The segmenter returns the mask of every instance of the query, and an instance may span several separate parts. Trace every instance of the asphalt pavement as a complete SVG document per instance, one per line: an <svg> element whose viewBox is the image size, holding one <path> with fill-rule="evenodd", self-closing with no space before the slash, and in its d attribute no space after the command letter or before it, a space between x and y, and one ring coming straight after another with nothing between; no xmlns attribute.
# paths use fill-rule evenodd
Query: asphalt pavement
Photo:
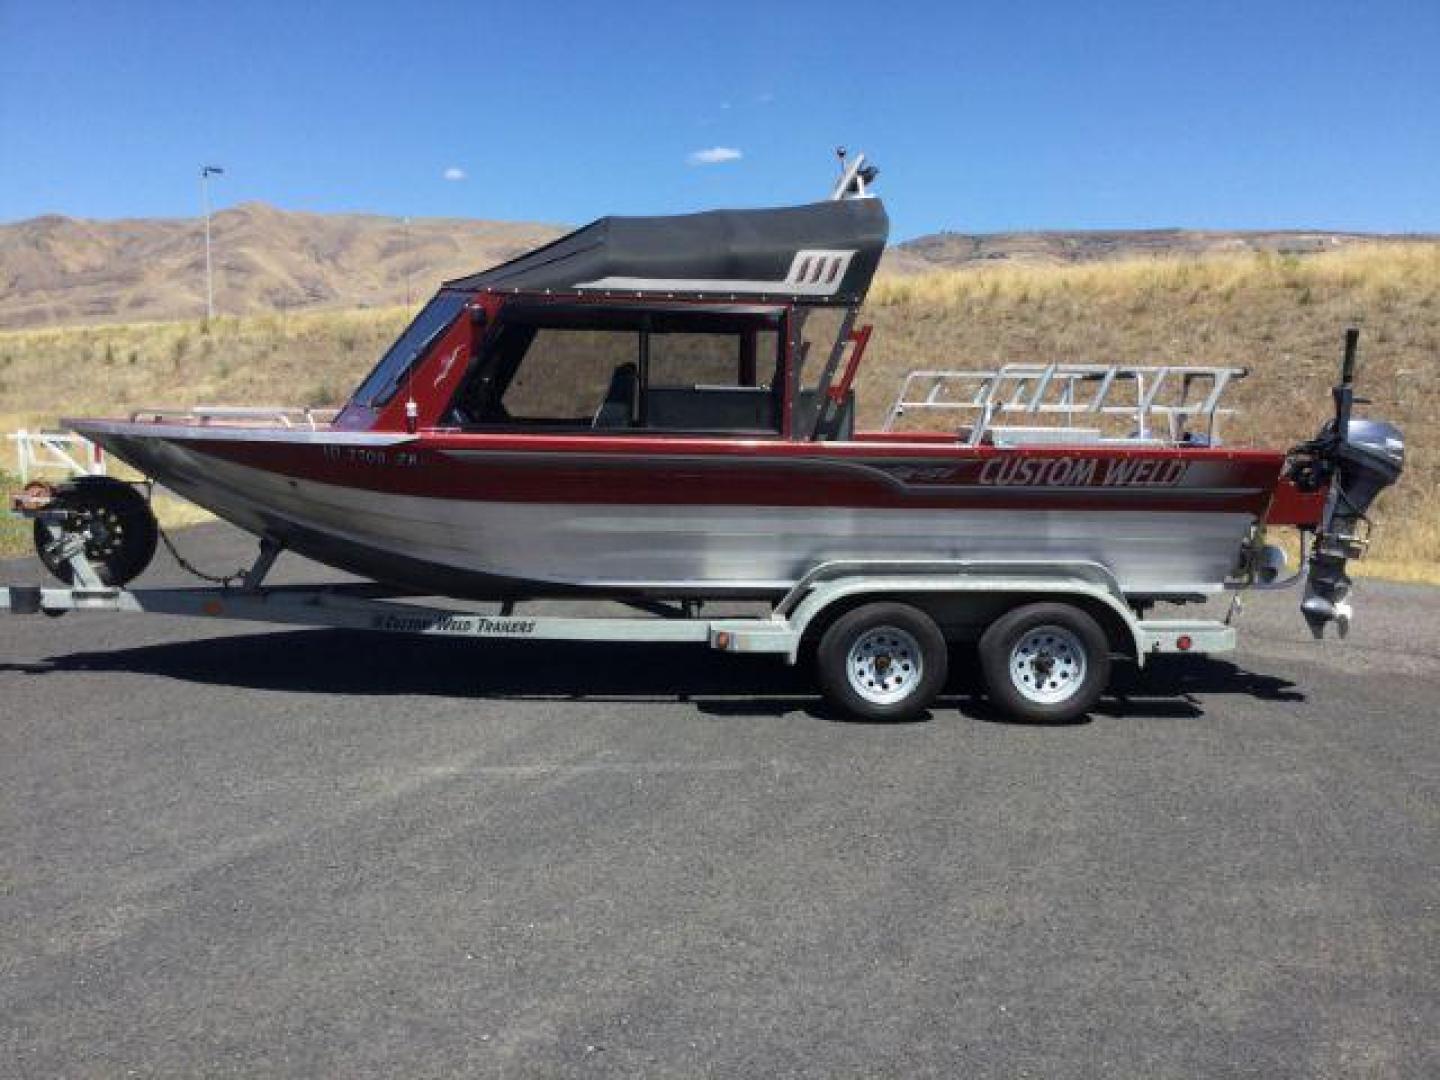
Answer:
<svg viewBox="0 0 1440 1080"><path fill-rule="evenodd" d="M1240 621L1242 649L1230 658L1171 658L1131 673L1085 722L1053 727L1006 722L986 709L965 655L942 705L919 723L846 723L821 707L806 672L696 648L441 641L152 616L0 617L0 1075L1087 1077L1440 1076L1440 590L1362 582L1350 641L1310 642L1293 592L1255 596ZM206 525L179 538L196 563L228 570L248 560L249 546L232 530ZM5 583L39 581L33 562L0 563ZM182 581L164 554L140 585ZM286 580L317 580L323 570L283 559Z"/></svg>

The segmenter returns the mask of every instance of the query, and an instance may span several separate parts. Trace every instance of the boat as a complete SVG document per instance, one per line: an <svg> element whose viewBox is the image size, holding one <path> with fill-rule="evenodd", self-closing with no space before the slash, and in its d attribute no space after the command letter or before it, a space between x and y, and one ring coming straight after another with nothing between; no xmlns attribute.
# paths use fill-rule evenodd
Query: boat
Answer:
<svg viewBox="0 0 1440 1080"><path fill-rule="evenodd" d="M1223 392L1246 372L1222 367L1014 364L979 371L931 370L911 373L881 426L858 430L855 385L871 332L857 320L888 238L887 214L863 155L847 160L829 198L801 206L656 217L606 217L497 267L444 283L337 413L248 407L142 411L123 418L68 418L62 423L151 480L270 545L415 594L502 600L567 595L660 599L780 598L820 564L910 561L1086 563L1101 567L1136 610L1160 601L1191 601L1277 577L1278 554L1264 542L1266 527L1295 526L1314 534L1307 616L1322 625L1348 615L1346 562L1363 551L1364 509L1401 471L1404 441L1392 426L1349 418L1349 395L1317 438L1299 448L1249 449L1223 443ZM81 483L54 496L75 512L89 556L107 585L123 585L148 562L155 540L132 503ZM66 572L56 535L37 529L37 543L53 570Z"/></svg>

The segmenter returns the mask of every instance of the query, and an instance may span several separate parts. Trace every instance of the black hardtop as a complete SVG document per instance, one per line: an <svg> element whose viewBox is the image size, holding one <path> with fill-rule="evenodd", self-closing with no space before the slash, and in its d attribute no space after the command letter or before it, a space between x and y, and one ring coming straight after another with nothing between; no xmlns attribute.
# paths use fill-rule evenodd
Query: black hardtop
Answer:
<svg viewBox="0 0 1440 1080"><path fill-rule="evenodd" d="M695 297L788 302L817 306L849 306L862 302L878 265L888 234L888 217L879 198L864 197L769 209L716 211L661 217L606 217L501 265L444 283L446 289L541 293L590 293L620 297Z"/></svg>

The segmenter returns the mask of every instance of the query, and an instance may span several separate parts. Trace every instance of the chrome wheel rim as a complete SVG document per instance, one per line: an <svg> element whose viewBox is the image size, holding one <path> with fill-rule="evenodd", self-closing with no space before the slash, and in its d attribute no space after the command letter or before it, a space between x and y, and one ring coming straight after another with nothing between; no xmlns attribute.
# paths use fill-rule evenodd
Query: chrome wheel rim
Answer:
<svg viewBox="0 0 1440 1080"><path fill-rule="evenodd" d="M1067 701L1079 691L1086 678L1087 664L1085 648L1079 637L1067 628L1054 625L1045 625L1030 629L1020 637L1011 651L1009 662L1010 677L1015 688L1027 700L1041 704L1054 704Z"/></svg>
<svg viewBox="0 0 1440 1080"><path fill-rule="evenodd" d="M903 700L915 692L924 673L919 642L909 632L893 626L879 626L867 630L856 638L847 655L846 672L851 689L864 700L876 704L892 704Z"/></svg>

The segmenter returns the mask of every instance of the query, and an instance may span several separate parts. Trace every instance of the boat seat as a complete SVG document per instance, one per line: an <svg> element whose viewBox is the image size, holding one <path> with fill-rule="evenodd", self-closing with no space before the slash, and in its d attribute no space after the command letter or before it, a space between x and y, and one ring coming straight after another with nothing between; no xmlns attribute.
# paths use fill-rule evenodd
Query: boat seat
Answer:
<svg viewBox="0 0 1440 1080"><path fill-rule="evenodd" d="M638 383L638 366L633 362L624 362L614 369L606 394L592 420L592 428L624 428L631 426L633 409Z"/></svg>
<svg viewBox="0 0 1440 1080"><path fill-rule="evenodd" d="M766 387L696 385L692 386L652 386L648 389L646 427L653 429L685 431L778 431L774 392Z"/></svg>

